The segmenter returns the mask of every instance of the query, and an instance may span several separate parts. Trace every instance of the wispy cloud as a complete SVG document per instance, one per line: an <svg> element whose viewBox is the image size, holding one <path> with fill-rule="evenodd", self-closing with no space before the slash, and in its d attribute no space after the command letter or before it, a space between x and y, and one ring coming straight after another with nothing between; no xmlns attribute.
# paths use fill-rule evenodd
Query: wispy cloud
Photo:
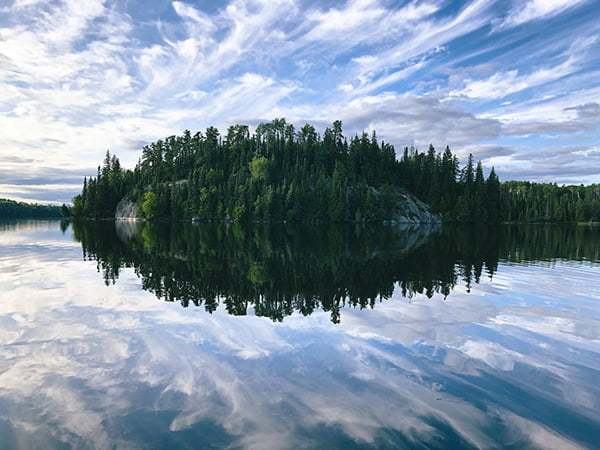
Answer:
<svg viewBox="0 0 600 450"><path fill-rule="evenodd" d="M357 95L368 94L378 89L392 84L425 67L424 61L437 53L442 52L446 44L485 25L491 19L490 4L482 1L473 1L465 6L455 15L436 16L433 14L441 9L441 5L423 3L417 9L411 4L397 11L387 11L384 20L372 23L365 42L373 44L379 39L385 38L385 43L372 52L368 52L351 60L351 71L341 85L355 89ZM336 55L343 51L348 52L358 45L364 45L364 41L354 41L349 36L362 36L366 33L348 33L345 41L329 50ZM371 34L376 37L368 39Z"/></svg>
<svg viewBox="0 0 600 450"><path fill-rule="evenodd" d="M46 2L19 0L2 8L0 35L0 156L28 155L44 167L78 167L82 176L92 173L107 148L119 155L127 167L136 163L135 146L173 134L214 125L223 128L241 119L251 124L278 117L324 125L341 118L348 136L375 127L382 138L402 148L414 139L420 145L467 147L475 151L478 144L489 145L480 151L486 156L494 145L520 153L536 135L543 140L549 134L578 139L582 132L596 134L596 109L574 110L581 105L600 103L598 72L600 36L596 24L599 15L589 2L529 2L512 6L505 3L474 0L467 2L424 1L396 4L380 0L339 0L326 5L303 0L224 0L208 5L195 1L177 1L142 8L136 2L55 0ZM553 33L539 33L536 27L552 21ZM516 138L530 140L515 145ZM509 135L511 144L501 140Z"/></svg>
<svg viewBox="0 0 600 450"><path fill-rule="evenodd" d="M172 38L165 31L163 44L142 49L137 61L140 73L146 85L144 92L145 96L159 95L164 96L166 90L172 92L187 88L199 88L201 83L214 82L218 76L237 64L243 65L246 61L270 59L269 48L276 53L282 46L284 35L280 28L287 14L293 13L294 3L287 0L272 2L235 0L214 15L208 15L187 4L180 2L174 2L173 7L183 22L186 31L183 39Z"/></svg>
<svg viewBox="0 0 600 450"><path fill-rule="evenodd" d="M588 0L529 0L525 2L517 2L515 7L510 11L507 16L498 26L499 28L514 27L534 20L538 20L544 18L548 18L557 15L566 10L577 6Z"/></svg>
<svg viewBox="0 0 600 450"><path fill-rule="evenodd" d="M515 93L554 81L558 80L574 72L573 60L569 59L558 66L542 68L536 71L523 75L519 74L517 69L506 72L497 72L485 79L474 80L470 79L465 80L465 87L460 91L454 91L449 94L452 96L464 96L472 98L497 99L501 99Z"/></svg>

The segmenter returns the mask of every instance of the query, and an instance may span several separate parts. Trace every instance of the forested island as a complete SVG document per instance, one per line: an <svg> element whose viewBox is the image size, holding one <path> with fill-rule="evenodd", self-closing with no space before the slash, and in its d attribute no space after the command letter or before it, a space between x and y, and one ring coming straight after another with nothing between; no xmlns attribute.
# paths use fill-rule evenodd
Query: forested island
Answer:
<svg viewBox="0 0 600 450"><path fill-rule="evenodd" d="M133 170L123 169L117 157L108 152L95 177L84 179L82 192L73 199L73 207L63 212L78 218L112 218L122 199L135 206L135 216L148 219L191 219L211 221L276 221L309 222L345 221L368 222L419 220L465 223L531 222L588 222L600 220L600 185L563 186L515 181L501 183L493 168L486 178L480 161L476 164L471 154L463 167L449 148L440 153L431 145L426 152L405 148L399 159L393 146L378 139L375 132L345 139L341 121L336 121L320 135L312 125L306 124L299 130L282 118L257 126L253 135L247 125L231 125L224 137L214 126L193 135L187 130L180 136L171 136L144 146L140 160Z"/></svg>
<svg viewBox="0 0 600 450"><path fill-rule="evenodd" d="M58 206L34 204L5 199L0 199L0 219L35 219L60 218L62 214ZM64 208L63 215L68 211Z"/></svg>

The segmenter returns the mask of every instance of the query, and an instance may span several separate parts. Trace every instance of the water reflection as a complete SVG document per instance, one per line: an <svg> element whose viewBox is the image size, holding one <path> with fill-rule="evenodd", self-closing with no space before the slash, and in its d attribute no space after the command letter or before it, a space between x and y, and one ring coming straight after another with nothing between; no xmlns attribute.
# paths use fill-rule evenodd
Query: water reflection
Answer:
<svg viewBox="0 0 600 450"><path fill-rule="evenodd" d="M133 267L141 279L143 288L168 301L179 301L183 305L203 305L207 312L214 312L221 303L231 315L245 315L251 307L255 314L279 321L296 311L308 315L319 309L330 312L332 322L339 322L341 309L345 306L373 308L377 303L390 297L396 284L407 299L419 293L431 297L437 292L446 297L460 280L468 290L484 276L493 277L500 260L522 264L532 261L552 261L558 259L597 261L599 257L598 234L592 229L577 227L446 227L414 226L410 227L330 225L324 226L209 224L202 225L128 222L74 223L74 236L82 245L85 258L96 260L106 284L115 283L122 267Z"/></svg>
<svg viewBox="0 0 600 450"><path fill-rule="evenodd" d="M347 227L336 232L326 228L275 230L218 226L173 228L158 224L112 231L108 223L60 231L58 224L38 224L7 228L0 236L0 448L246 448L269 449L314 448L596 448L600 438L600 277L599 264L592 262L598 249L597 234L571 229L577 240L559 228L422 230L412 234L398 229L364 230ZM392 282L390 297L371 308L343 308L339 325L330 323L331 312L318 303L310 317L292 313L281 322L253 315L235 316L220 307L212 314L202 314L190 299L189 308L155 300L155 290L141 290L139 284L159 273L164 297L168 274L198 274L202 290L207 279L218 297L249 285L291 292L328 295L327 290L276 283L278 273L292 281L319 282L318 269L329 270L330 283L335 286L333 264L346 264L347 270L368 268L374 263L367 297L380 294ZM410 302L402 295L402 283L428 283L427 274L433 275L432 289L412 290ZM303 238L316 242L309 248L329 258L329 263L303 252ZM264 274L250 281L252 262L265 265ZM434 292L441 279L449 280L450 293ZM216 275L240 277L230 287ZM523 239L532 240L540 249L528 248ZM156 261L144 267L143 254ZM82 245L72 237L84 242L86 260L81 259Z"/></svg>

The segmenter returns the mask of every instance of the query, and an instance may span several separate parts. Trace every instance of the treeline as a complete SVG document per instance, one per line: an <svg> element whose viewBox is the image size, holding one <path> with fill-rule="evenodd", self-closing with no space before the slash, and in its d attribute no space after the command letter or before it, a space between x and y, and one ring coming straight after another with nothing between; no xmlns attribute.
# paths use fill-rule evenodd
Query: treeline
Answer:
<svg viewBox="0 0 600 450"><path fill-rule="evenodd" d="M132 172L122 171L114 157L107 153L104 165L98 169L98 177L85 181L82 193L74 199L73 215L83 217L104 217L113 215L118 197L126 194L139 205L141 216L149 219L166 217L178 219L196 217L206 220L229 220L234 221L269 220L312 221L379 220L391 219L392 205L401 194L394 148L389 144L377 142L376 135L355 137L348 143L342 134L341 122L337 121L320 137L313 126L307 124L297 131L283 119L276 119L270 123L260 124L252 136L247 125L230 126L224 139L214 127L192 135L188 130L181 136L172 136L143 147L141 160Z"/></svg>
<svg viewBox="0 0 600 450"><path fill-rule="evenodd" d="M89 179L84 178L82 193L76 196L73 200L73 207L68 211L63 211L64 215L71 215L76 217L95 218L107 218L114 217L117 203L134 187L133 172L129 170L125 170L121 167L120 162L116 155L111 155L108 150L102 165L98 167L97 176Z"/></svg>
<svg viewBox="0 0 600 450"><path fill-rule="evenodd" d="M0 218L5 219L13 219L22 218L33 219L60 218L61 215L59 207L48 205L33 204L4 199L0 199Z"/></svg>
<svg viewBox="0 0 600 450"><path fill-rule="evenodd" d="M469 155L467 163L461 170L458 159L447 146L443 153L438 153L431 144L426 153L421 153L414 149L405 148L401 159L398 165L400 183L410 192L432 207L434 212L443 214L445 221L454 222L479 223L496 223L503 219L501 210L500 197L500 183L493 167L486 181L481 163L474 164L473 156Z"/></svg>
<svg viewBox="0 0 600 450"><path fill-rule="evenodd" d="M463 168L448 147L439 153L431 145L426 153L406 148L399 160L392 145L378 140L375 133L351 137L349 142L343 135L341 122L337 121L320 136L310 123L297 130L283 119L276 119L271 122L260 124L252 135L247 125L231 125L223 138L214 126L193 135L187 130L182 136L172 136L144 146L140 160L133 171L122 169L117 158L108 152L96 176L85 180L82 193L73 199L72 214L77 217L97 218L114 217L116 204L125 196L138 205L140 216L150 219L162 218L185 219L197 217L203 220L230 221L383 221L396 219L397 203L405 201L404 193L410 193L431 206L432 210L451 222L494 223L501 221L582 221L598 220L600 208L598 204L598 186L580 187L577 195L565 196L555 188L527 183L517 190L518 185L500 182L493 168L486 179L480 162L475 164L472 154ZM530 213L523 215L521 197L526 198ZM537 201L539 189L553 198ZM555 213L555 196L557 208L569 208ZM548 201L553 211L546 215Z"/></svg>
<svg viewBox="0 0 600 450"><path fill-rule="evenodd" d="M504 221L517 222L600 222L600 185L578 186L559 186L555 184L540 184L517 181L512 181L501 184L501 201Z"/></svg>
<svg viewBox="0 0 600 450"><path fill-rule="evenodd" d="M443 153L437 153L431 145L427 153L421 153L405 149L399 165L401 172L400 179L406 189L431 206L435 212L442 213L447 222L489 223L506 222L533 223L546 222L556 223L571 222L600 222L600 185L560 186L554 184L517 181L500 182L493 167L486 181L480 161L475 165L471 154L466 165L460 170L458 160L447 146Z"/></svg>
<svg viewBox="0 0 600 450"><path fill-rule="evenodd" d="M380 302L390 298L396 286L406 299L421 293L430 298L436 294L446 297L458 285L470 289L483 278L495 276L501 262L521 264L542 261L552 264L554 260L600 261L599 233L595 227L580 227L568 225L544 226L432 226L394 227L353 224L286 225L280 224L193 224L189 223L74 221L74 236L82 245L84 258L97 261L99 270L107 285L116 282L123 267L133 267L144 289L167 301L180 302L183 306L202 305L210 313L220 306L235 315L247 314L250 308L257 314L279 321L296 312L306 315L321 310L330 312L333 322L339 321L343 307L374 308Z"/></svg>

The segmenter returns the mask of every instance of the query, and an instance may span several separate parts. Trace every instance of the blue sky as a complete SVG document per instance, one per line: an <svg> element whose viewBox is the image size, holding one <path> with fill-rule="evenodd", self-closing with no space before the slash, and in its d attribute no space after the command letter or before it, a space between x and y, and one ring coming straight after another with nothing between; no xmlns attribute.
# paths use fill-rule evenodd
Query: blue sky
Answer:
<svg viewBox="0 0 600 450"><path fill-rule="evenodd" d="M600 183L600 4L598 0L443 1L397 1L375 0L333 1L295 0L168 1L116 0L0 0L0 197L39 202L67 202L80 191L83 176L93 176L107 149L118 156L125 167L134 167L143 144L189 129L193 132L215 126L224 133L230 124L243 123L253 126L280 116L299 126L309 121L321 131L334 120L342 120L346 137L375 129L381 139L394 144L398 153L409 144L425 151L431 142L440 151L448 144L464 161L470 152L488 168L494 166L502 181L517 179L564 184Z"/></svg>

